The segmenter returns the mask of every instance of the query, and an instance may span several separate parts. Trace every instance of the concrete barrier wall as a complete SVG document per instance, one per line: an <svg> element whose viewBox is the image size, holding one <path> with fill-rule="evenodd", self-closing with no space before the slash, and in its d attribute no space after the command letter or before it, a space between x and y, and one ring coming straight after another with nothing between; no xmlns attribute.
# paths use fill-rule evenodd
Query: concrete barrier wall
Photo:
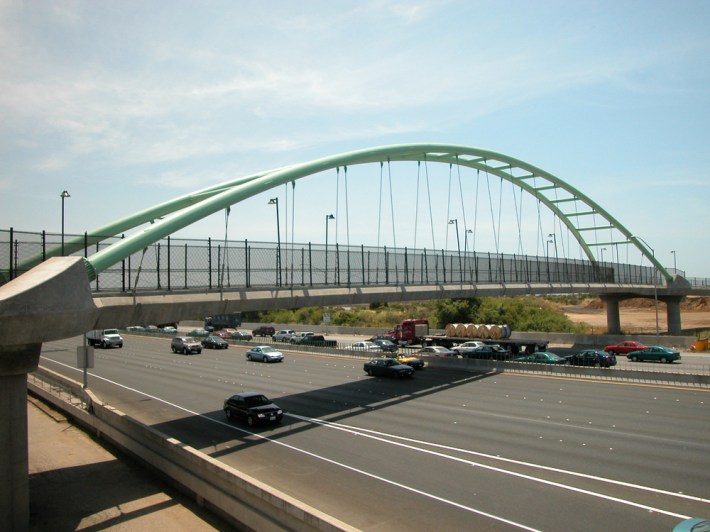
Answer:
<svg viewBox="0 0 710 532"><path fill-rule="evenodd" d="M465 358L433 357L426 357L426 361L429 367L461 370L476 373L500 373L504 372L519 373L531 373L581 378L593 380L607 380L664 384L677 384L704 387L710 386L710 375L703 375L637 370L594 368L577 366L496 361Z"/></svg>
<svg viewBox="0 0 710 532"><path fill-rule="evenodd" d="M694 343L697 338L693 336L676 336L660 335L658 338L654 335L606 335L536 332L527 332L513 331L511 338L515 340L540 339L547 340L551 343L584 346L603 347L609 345L613 345L625 340L636 340L646 345L659 345L687 349ZM311 330L325 335L332 334L348 334L372 336L386 332L387 328L360 327L350 327L326 325L305 325L283 324L272 324L276 330L285 329L293 329L298 331ZM261 324L249 323L244 323L241 329L250 331ZM430 329L430 335L444 334L444 329ZM199 322L195 322L200 326Z"/></svg>
<svg viewBox="0 0 710 532"><path fill-rule="evenodd" d="M44 368L37 371L88 400L90 405L90 411L72 406L47 389L28 380L28 389L33 393L62 411L76 423L128 453L169 479L198 500L238 526L261 531L280 530L317 531L352 531L356 529L216 460L201 452L151 428L119 411L102 403L88 391L83 390L80 384Z"/></svg>

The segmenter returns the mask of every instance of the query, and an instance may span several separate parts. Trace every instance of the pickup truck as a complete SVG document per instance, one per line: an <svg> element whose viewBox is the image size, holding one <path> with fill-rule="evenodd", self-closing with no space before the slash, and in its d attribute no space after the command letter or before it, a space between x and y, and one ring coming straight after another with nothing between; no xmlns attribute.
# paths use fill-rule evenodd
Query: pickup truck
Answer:
<svg viewBox="0 0 710 532"><path fill-rule="evenodd" d="M630 353L634 351L639 351L644 349L648 346L636 341L623 341L617 345L613 345L607 346L603 349L605 352L617 355L622 354L626 354Z"/></svg>

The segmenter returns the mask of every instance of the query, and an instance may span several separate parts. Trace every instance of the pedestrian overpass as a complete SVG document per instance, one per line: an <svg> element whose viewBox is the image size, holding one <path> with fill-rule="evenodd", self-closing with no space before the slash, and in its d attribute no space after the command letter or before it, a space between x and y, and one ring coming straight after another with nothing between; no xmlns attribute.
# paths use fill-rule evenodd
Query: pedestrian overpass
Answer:
<svg viewBox="0 0 710 532"><path fill-rule="evenodd" d="M21 242L12 229L2 245L10 254L0 257L0 427L12 437L0 439L0 471L4 479L0 508L2 530L22 529L28 518L27 434L26 427L26 374L37 368L42 342L74 336L95 328L169 322L224 312L444 298L463 298L497 295L589 293L607 300L609 332L620 332L619 301L629 297L650 297L667 302L669 332L681 330L680 301L685 295L710 293L708 286L695 286L662 265L645 239L632 233L595 201L565 181L524 161L485 149L449 144L404 144L359 150L234 179L160 204L75 237L47 238L46 234L33 243ZM227 220L232 206L264 192L293 187L297 181L330 171L335 187L344 189L346 223L350 224L347 195L354 168L369 165L379 171L380 204L389 183L393 239L387 246L381 242L382 216L356 223L372 223L377 242L352 246L349 236L328 243L329 207L321 204L326 228L326 243L295 243L293 236L282 242L277 197L270 200L276 207L278 240L274 243L236 242L225 239L187 243L171 235L208 216L224 211ZM415 235L412 247L396 244L391 169L396 162L416 166L416 209L411 229ZM449 197L444 221L434 220L429 169L436 164L448 169ZM456 248L436 245L435 231L442 223L455 230ZM502 234L507 226L513 226L512 245L504 251ZM419 223L419 205L428 205L429 223ZM509 194L509 207L503 220L503 192ZM523 217L523 205L532 202L532 217ZM456 208L451 207L451 189L459 189ZM492 249L482 250L484 226ZM632 252L638 260L620 260ZM459 225L463 227L464 245L462 250ZM463 191L467 187L476 193L467 197ZM420 234L432 237L425 246ZM484 222L479 213L491 213Z"/></svg>

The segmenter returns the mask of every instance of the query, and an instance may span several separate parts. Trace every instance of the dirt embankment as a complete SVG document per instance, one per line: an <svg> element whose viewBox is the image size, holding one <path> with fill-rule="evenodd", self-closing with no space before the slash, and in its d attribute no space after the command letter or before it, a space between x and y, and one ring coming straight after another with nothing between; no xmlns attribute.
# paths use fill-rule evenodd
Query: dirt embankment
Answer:
<svg viewBox="0 0 710 532"><path fill-rule="evenodd" d="M654 299L640 298L633 298L619 302L622 331L629 334L640 333L651 333L655 331L656 323L656 304ZM578 304L563 306L561 309L569 319L576 323L583 323L588 325L592 333L601 333L606 332L606 305L599 299L588 299ZM706 329L710 331L710 297L698 297L692 296L684 299L681 303L681 321L683 330L691 334L695 331ZM659 300L658 305L658 325L661 332L667 332L666 304Z"/></svg>

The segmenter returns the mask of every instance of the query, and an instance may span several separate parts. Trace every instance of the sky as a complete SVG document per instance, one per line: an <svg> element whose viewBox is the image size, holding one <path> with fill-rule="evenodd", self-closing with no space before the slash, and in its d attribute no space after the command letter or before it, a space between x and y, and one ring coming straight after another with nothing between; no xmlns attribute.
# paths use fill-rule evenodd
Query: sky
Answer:
<svg viewBox="0 0 710 532"><path fill-rule="evenodd" d="M492 150L538 166L582 191L647 242L661 262L692 277L710 277L710 179L707 162L710 137L710 2L705 0L639 1L326 0L322 1L145 1L59 0L51 2L0 0L0 230L61 232L62 190L68 190L64 217L66 234L80 234L167 200L241 176L367 147L420 142L459 144ZM331 243L411 245L453 248L456 244L447 220L454 217L474 225L471 172L464 173L466 214L459 212L447 164L429 168L431 196L416 196L419 169L411 162L349 169L348 183L333 171L302 179L293 187L284 186L235 205L227 221L221 212L179 231L177 237L275 241L275 215L267 199L280 197L282 239L324 243L327 213L338 213L330 228ZM516 227L543 227L543 232L557 232L554 219L538 218L532 199L516 213L512 194L494 185L481 212L478 250L492 251L494 237L484 237L485 225L510 233L508 252L516 252ZM412 236L412 217L432 220L430 228L419 222L421 236ZM525 252L543 254L533 230Z"/></svg>

